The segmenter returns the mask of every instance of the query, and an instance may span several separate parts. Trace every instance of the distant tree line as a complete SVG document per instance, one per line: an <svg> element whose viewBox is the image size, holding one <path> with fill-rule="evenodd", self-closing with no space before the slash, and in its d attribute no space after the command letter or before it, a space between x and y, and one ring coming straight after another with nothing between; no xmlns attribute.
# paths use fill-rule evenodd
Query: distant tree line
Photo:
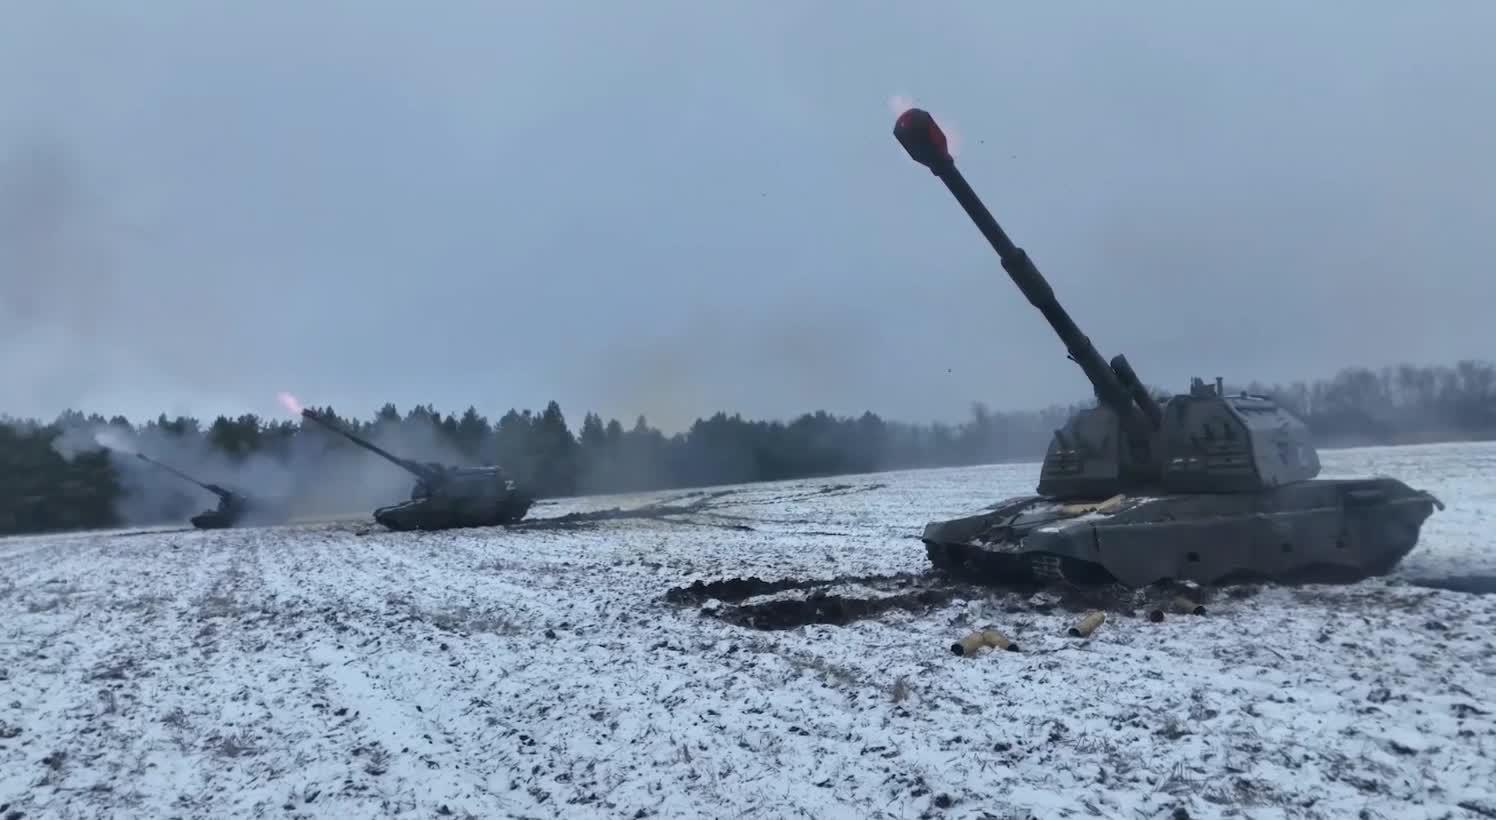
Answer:
<svg viewBox="0 0 1496 820"><path fill-rule="evenodd" d="M870 412L851 418L816 411L789 421L753 421L722 413L695 422L688 430L668 437L641 416L629 427L587 412L574 433L554 400L540 412L510 410L493 423L471 406L462 414L443 414L427 404L401 413L389 403L368 420L345 417L328 407L319 410L355 433L375 438L396 429L439 441L442 451L467 464L499 464L544 497L652 490L925 467L966 465L1041 458L1055 427L1082 404L1028 412L995 412L978 403L964 424L913 424L885 420ZM230 461L267 457L291 463L293 451L317 425L304 421L269 421L253 415L215 419L205 427L196 419L163 415L144 424L69 411L49 423L3 417L0 426L0 534L116 526L121 481L107 451L87 448L66 454L54 444L69 430L104 427L129 437L174 439L186 447L211 450ZM1347 368L1328 380L1282 386L1247 385L1248 392L1272 395L1307 421L1321 447L1496 437L1496 365L1467 360L1452 367L1406 365L1381 369ZM346 442L317 430L317 447L350 447Z"/></svg>

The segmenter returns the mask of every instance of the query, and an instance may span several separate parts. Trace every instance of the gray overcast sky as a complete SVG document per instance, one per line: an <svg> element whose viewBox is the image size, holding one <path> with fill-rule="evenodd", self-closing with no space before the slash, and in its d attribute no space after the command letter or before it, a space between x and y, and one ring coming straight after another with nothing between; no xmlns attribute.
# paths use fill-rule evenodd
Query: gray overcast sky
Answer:
<svg viewBox="0 0 1496 820"><path fill-rule="evenodd" d="M0 146L7 220L0 232L0 411L50 416L65 405L141 417L166 412L280 414L275 391L367 416L383 401L498 413L557 399L575 425L588 408L628 421L641 412L668 429L718 408L777 418L814 407L916 420L962 417L973 399L1016 410L1088 395L1082 376L940 183L905 157L891 136L890 97L911 97L959 135L961 168L1106 356L1125 351L1146 381L1182 390L1190 376L1279 380L1327 375L1340 366L1495 356L1496 238L1496 3L1150 3L666 2L266 0L251 3L0 0Z"/></svg>

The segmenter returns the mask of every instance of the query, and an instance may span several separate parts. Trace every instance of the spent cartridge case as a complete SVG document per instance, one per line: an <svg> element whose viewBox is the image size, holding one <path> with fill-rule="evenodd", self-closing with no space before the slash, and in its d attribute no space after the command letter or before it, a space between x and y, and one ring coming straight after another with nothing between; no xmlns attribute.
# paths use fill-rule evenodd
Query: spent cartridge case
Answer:
<svg viewBox="0 0 1496 820"><path fill-rule="evenodd" d="M1186 614L1199 615L1204 615L1206 612L1205 607L1196 601L1181 596L1175 598L1172 604L1175 611Z"/></svg>
<svg viewBox="0 0 1496 820"><path fill-rule="evenodd" d="M1069 629L1068 634L1072 637L1089 637L1105 620L1105 613L1101 611L1096 611L1087 615Z"/></svg>
<svg viewBox="0 0 1496 820"><path fill-rule="evenodd" d="M952 653L959 656L970 656L985 647L1010 651L1018 651L1018 646L999 631L990 629L972 632L951 645Z"/></svg>

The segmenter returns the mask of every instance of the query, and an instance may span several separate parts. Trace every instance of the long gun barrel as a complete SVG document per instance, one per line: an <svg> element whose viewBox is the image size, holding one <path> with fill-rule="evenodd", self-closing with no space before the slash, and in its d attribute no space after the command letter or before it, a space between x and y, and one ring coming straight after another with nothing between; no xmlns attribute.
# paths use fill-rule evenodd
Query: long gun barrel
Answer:
<svg viewBox="0 0 1496 820"><path fill-rule="evenodd" d="M439 480L440 476L436 475L426 466L398 457L379 447L357 436L315 413L312 409L301 409L301 415L340 435L351 442L403 468L421 480L429 483Z"/></svg>
<svg viewBox="0 0 1496 820"><path fill-rule="evenodd" d="M201 482L178 470L144 455L140 453L135 453L136 457L142 460L212 493L226 501L232 499L233 493L215 484Z"/></svg>
<svg viewBox="0 0 1496 820"><path fill-rule="evenodd" d="M1123 357L1115 357L1110 366L1055 298L1052 288L1035 266L1024 250L1014 245L956 167L948 149L945 135L928 112L912 107L899 116L894 127L894 136L914 160L925 166L945 184L1000 257L1002 267L1027 298L1045 317L1066 346L1071 359L1080 365L1095 391L1097 398L1116 413L1127 431L1140 438L1157 429L1161 418L1161 411L1138 380Z"/></svg>

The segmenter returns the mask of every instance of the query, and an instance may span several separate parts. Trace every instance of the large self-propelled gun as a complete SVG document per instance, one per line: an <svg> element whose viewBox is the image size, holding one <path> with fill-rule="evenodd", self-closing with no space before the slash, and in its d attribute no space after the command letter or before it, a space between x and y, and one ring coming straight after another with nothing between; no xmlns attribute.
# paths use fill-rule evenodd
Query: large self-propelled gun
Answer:
<svg viewBox="0 0 1496 820"><path fill-rule="evenodd" d="M1043 315L1094 388L1096 405L1075 415L1055 431L1042 464L1035 493L1003 500L977 515L927 524L922 535L930 562L948 575L981 583L1062 579L1078 584L1117 583L1134 588L1165 581L1217 584L1239 579L1349 581L1389 573L1417 544L1423 524L1442 503L1431 495L1390 477L1323 479L1318 454L1305 424L1269 396L1226 393L1221 380L1193 379L1188 392L1157 402L1122 355L1106 361L1065 311L1027 254L1011 241L957 169L941 129L926 111L911 108L898 117L893 134L910 156L940 178L1000 257L1001 265L1024 296Z"/></svg>
<svg viewBox="0 0 1496 820"><path fill-rule="evenodd" d="M309 409L303 409L300 414L412 474L416 479L409 501L376 509L372 515L378 523L393 531L428 530L506 525L519 521L527 514L535 499L533 493L510 478L497 466L475 467L454 467L432 462L418 462L396 456L339 426Z"/></svg>
<svg viewBox="0 0 1496 820"><path fill-rule="evenodd" d="M190 523L197 529L211 529L230 528L246 522L246 518L255 517L271 520L281 517L278 509L271 505L238 492L227 489L217 484L200 481L181 471L139 453L134 453L137 458L217 496L218 502L216 508L204 511L190 518Z"/></svg>

